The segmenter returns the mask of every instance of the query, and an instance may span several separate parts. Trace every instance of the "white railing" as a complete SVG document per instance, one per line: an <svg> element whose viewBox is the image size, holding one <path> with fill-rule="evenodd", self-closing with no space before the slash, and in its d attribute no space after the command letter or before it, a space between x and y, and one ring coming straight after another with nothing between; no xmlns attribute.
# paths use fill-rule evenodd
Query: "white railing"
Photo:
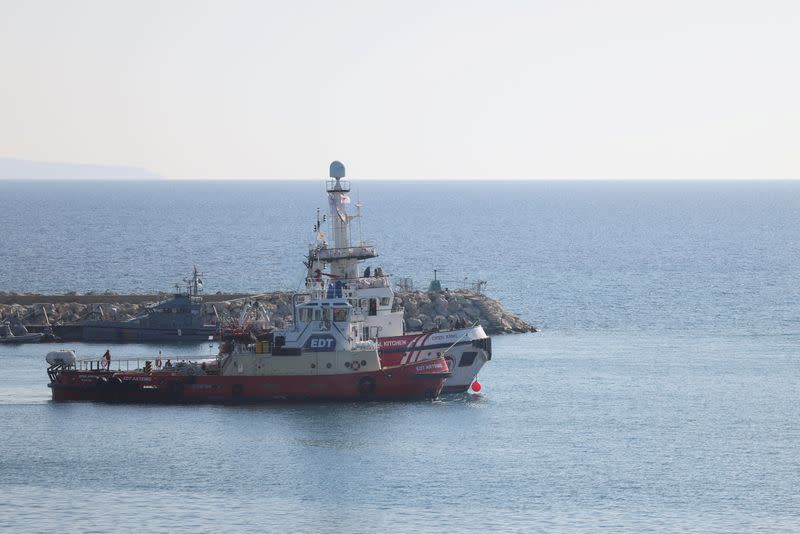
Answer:
<svg viewBox="0 0 800 534"><path fill-rule="evenodd" d="M389 279L387 275L383 275L378 277L362 277L357 279L357 289L374 288L380 288L389 287L390 285Z"/></svg>
<svg viewBox="0 0 800 534"><path fill-rule="evenodd" d="M360 245L360 246L337 248L324 248L318 251L318 256L319 258L326 261L345 258L369 258L376 257L377 255L374 245Z"/></svg>
<svg viewBox="0 0 800 534"><path fill-rule="evenodd" d="M390 280L388 275L384 274L377 277L359 277L354 279L348 278L333 278L325 276L306 278L306 287L309 292L313 294L320 294L324 297L331 285L335 286L337 281L341 282L343 291L352 291L354 287L358 289L377 288L381 288L390 287Z"/></svg>
<svg viewBox="0 0 800 534"><path fill-rule="evenodd" d="M199 364L205 361L215 361L217 357L213 356L194 358L189 359L185 358L178 359L166 358L161 356L162 367L158 368L155 364L157 357L149 357L118 359L112 358L110 366L110 371L130 371L143 370L145 363L150 362L152 370L162 370L174 369L182 366L194 364ZM108 369L104 360L100 358L98 359L86 359L76 360L75 364L65 367L83 371L102 370ZM168 359L172 365L170 367L164 367Z"/></svg>

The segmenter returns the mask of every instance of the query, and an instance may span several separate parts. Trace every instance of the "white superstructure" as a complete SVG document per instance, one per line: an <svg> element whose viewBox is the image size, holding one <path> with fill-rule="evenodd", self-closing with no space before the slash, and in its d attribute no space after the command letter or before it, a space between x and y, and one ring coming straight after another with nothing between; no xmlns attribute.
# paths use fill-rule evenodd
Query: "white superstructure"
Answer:
<svg viewBox="0 0 800 534"><path fill-rule="evenodd" d="M350 201L350 183L345 179L345 168L340 162L336 161L330 165L330 179L327 183L329 214L321 220L318 213L315 229L316 239L310 247L306 263L307 271L306 286L309 291L324 292L330 298L342 299L351 306L355 322L361 330L350 332L352 339L375 340L380 344L381 357L388 364L396 364L445 356L453 374L445 384L445 391L465 391L473 381L483 364L491 358L491 341L480 326L452 330L447 332L406 333L403 319L404 310L395 304L395 297L389 277L381 268L361 270L360 265L363 261L379 256L373 243L362 241L353 241L350 222L361 216L359 204L353 214L348 209ZM322 224L328 222L333 242L329 243Z"/></svg>

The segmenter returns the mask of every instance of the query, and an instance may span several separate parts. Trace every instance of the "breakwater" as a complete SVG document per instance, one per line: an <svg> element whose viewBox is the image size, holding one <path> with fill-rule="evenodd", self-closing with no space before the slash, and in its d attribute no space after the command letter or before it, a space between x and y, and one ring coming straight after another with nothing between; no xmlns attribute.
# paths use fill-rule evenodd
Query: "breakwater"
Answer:
<svg viewBox="0 0 800 534"><path fill-rule="evenodd" d="M396 305L404 307L406 324L409 331L447 329L461 323L477 323L483 326L488 334L515 333L538 331L533 325L510 313L497 301L483 294L463 290L453 291L425 292L420 291L400 292L396 294ZM26 325L63 324L74 324L84 319L104 317L125 320L146 312L147 307L169 297L167 293L138 295L129 295L106 293L48 295L11 292L0 292L0 318L15 316L21 318ZM261 294L223 293L204 296L203 313L206 323L214 323L221 319L238 319L249 310L259 310L267 314L272 326L281 327L291 318L291 292L270 292Z"/></svg>

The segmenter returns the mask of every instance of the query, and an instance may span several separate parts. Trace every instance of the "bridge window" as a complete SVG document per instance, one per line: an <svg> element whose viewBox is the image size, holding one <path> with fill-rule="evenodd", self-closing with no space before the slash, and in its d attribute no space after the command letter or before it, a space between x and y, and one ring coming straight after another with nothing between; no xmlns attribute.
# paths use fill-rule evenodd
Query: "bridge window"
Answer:
<svg viewBox="0 0 800 534"><path fill-rule="evenodd" d="M388 306L389 304L389 297L382 297L380 300L380 305L383 306Z"/></svg>
<svg viewBox="0 0 800 534"><path fill-rule="evenodd" d="M334 308L333 314L335 322L347 322L347 308Z"/></svg>
<svg viewBox="0 0 800 534"><path fill-rule="evenodd" d="M312 311L310 308L309 308L304 307L300 308L300 321L303 322L309 322L311 321Z"/></svg>

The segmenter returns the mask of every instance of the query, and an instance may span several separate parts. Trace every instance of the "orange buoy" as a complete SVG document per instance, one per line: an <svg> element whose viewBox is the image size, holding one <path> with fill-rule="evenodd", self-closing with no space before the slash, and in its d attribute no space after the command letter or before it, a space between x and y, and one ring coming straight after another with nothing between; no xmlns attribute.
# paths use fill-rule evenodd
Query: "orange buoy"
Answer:
<svg viewBox="0 0 800 534"><path fill-rule="evenodd" d="M476 380L471 385L471 387L472 391L477 392L479 392L480 391L482 387L480 383Z"/></svg>

